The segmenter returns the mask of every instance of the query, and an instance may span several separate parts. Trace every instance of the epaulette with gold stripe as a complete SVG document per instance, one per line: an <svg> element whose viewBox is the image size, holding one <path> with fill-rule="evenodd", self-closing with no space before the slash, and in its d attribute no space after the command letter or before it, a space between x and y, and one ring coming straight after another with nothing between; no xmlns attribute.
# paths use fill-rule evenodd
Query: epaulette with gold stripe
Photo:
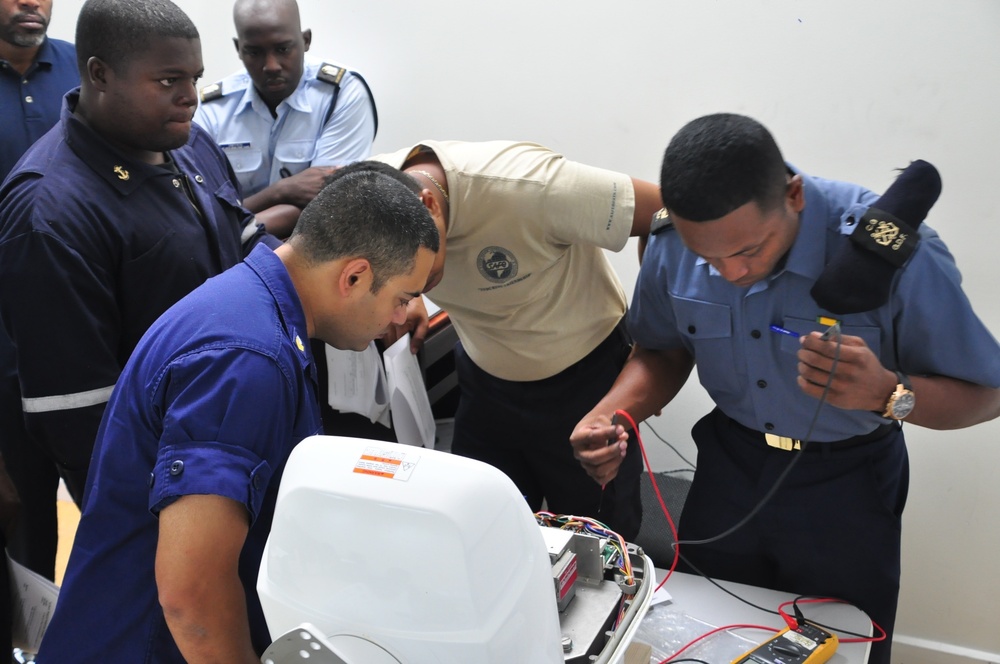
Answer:
<svg viewBox="0 0 1000 664"><path fill-rule="evenodd" d="M338 85L340 84L343 77L347 72L345 68L329 63L323 63L320 68L316 76L317 80L323 81L331 84Z"/></svg>
<svg viewBox="0 0 1000 664"><path fill-rule="evenodd" d="M202 103L209 102L222 97L223 96L223 92L221 83L214 83L200 89L200 98Z"/></svg>

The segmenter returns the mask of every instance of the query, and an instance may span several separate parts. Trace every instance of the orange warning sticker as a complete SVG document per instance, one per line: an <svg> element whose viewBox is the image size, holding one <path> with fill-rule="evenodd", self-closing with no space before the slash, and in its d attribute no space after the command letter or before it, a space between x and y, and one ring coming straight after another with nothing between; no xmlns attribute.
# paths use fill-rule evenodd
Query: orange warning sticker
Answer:
<svg viewBox="0 0 1000 664"><path fill-rule="evenodd" d="M418 455L402 453L374 446L366 448L356 463L352 472L369 475L407 481L419 458Z"/></svg>

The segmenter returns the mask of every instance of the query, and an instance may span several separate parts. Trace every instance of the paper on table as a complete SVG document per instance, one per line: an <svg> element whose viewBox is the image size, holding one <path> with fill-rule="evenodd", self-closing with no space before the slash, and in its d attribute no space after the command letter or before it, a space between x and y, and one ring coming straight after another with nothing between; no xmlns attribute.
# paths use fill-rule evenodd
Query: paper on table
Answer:
<svg viewBox="0 0 1000 664"><path fill-rule="evenodd" d="M8 553L7 563L10 576L12 625L12 646L30 653L37 653L55 607L59 592L59 587L49 580L11 559Z"/></svg>
<svg viewBox="0 0 1000 664"><path fill-rule="evenodd" d="M337 349L325 344L328 375L328 404L337 411L357 413L368 417L372 423L377 422L389 428L390 420L388 393L385 370L373 340L364 351L359 352Z"/></svg>
<svg viewBox="0 0 1000 664"><path fill-rule="evenodd" d="M393 426L399 443L424 447L433 449L435 438L435 424L427 392L416 356L410 352L410 335L406 334L383 353L390 398L389 401L392 414Z"/></svg>

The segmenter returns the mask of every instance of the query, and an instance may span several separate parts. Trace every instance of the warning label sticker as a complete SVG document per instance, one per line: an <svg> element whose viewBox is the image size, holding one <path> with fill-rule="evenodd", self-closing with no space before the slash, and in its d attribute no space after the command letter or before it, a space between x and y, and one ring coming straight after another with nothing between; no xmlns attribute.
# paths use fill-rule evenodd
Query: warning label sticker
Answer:
<svg viewBox="0 0 1000 664"><path fill-rule="evenodd" d="M357 473L382 477L404 481L408 480L420 457L416 454L407 454L380 447L373 446L365 449L352 471Z"/></svg>

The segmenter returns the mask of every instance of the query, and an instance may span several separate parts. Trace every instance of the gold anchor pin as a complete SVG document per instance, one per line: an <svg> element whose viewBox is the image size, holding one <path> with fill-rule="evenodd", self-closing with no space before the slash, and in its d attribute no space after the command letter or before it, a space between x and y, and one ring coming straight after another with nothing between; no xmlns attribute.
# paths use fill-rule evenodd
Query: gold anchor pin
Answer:
<svg viewBox="0 0 1000 664"><path fill-rule="evenodd" d="M128 171L123 167L119 165L116 165L113 170L117 175L120 180L125 181L129 180L130 175Z"/></svg>
<svg viewBox="0 0 1000 664"><path fill-rule="evenodd" d="M296 335L295 340L296 345L300 352L304 352L304 347L303 343L298 335Z"/></svg>

